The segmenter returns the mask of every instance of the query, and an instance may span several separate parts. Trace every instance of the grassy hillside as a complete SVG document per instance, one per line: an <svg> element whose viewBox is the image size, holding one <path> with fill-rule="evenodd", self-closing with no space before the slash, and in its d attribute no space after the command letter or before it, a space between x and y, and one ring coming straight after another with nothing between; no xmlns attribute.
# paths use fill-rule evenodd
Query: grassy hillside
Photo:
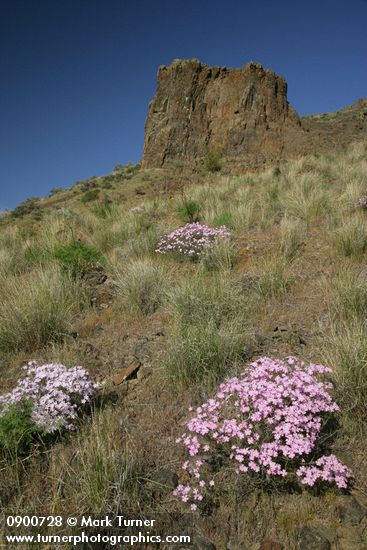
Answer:
<svg viewBox="0 0 367 550"><path fill-rule="evenodd" d="M184 451L176 441L190 415L187 408L199 406L211 396L220 382L241 372L249 361L264 355L276 358L292 355L312 363L321 363L332 368L333 396L341 409L324 444L353 471L354 481L346 493L332 487L320 491L280 487L248 474L237 477L231 469L219 468L210 507L194 514L195 535L211 539L218 549L257 548L266 538L280 542L285 549L294 549L317 529L333 548L362 550L366 548L367 467L366 462L367 343L366 313L367 309L367 211L356 207L358 199L367 194L367 145L360 142L344 153L307 157L261 172L233 177L222 172L176 175L159 170L141 170L138 166L118 167L112 174L80 182L69 190L56 190L46 199L32 199L2 217L0 228L0 391L3 395L15 386L27 361L84 366L102 386L91 410L84 411L75 431L34 440L25 454L8 452L4 445L6 430L0 426L1 471L0 482L0 506L5 514L113 515L124 511L126 516L160 518L160 528L169 534L173 524L184 532L188 521L184 506L173 496L170 486L177 473L181 482ZM155 251L160 237L182 225L196 220L211 227L227 226L232 236L212 247L196 261L176 255L159 255ZM118 374L133 362L139 367L136 377L118 384Z"/></svg>

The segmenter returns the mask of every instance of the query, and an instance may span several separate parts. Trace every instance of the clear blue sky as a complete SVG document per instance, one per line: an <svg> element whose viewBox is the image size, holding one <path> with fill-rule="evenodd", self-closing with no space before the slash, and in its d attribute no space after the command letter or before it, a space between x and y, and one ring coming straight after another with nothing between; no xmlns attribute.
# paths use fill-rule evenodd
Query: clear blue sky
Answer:
<svg viewBox="0 0 367 550"><path fill-rule="evenodd" d="M77 180L109 172L118 163L137 162L141 157L145 119L148 103L154 93L157 68L161 64L170 64L174 58L198 58L205 63L230 67L241 66L254 59L287 79L289 100L300 114L335 110L352 103L359 98L367 96L367 0L250 0L153 0L0 0L0 208L11 208L29 196L47 194L52 187L70 186Z"/></svg>

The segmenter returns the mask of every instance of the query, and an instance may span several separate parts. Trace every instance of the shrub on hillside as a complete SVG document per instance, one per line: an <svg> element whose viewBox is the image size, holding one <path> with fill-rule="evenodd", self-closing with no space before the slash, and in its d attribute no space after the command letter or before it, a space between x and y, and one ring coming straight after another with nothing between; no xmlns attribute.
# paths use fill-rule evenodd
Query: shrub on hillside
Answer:
<svg viewBox="0 0 367 550"><path fill-rule="evenodd" d="M174 493L195 510L215 481L207 457L223 467L232 463L238 475L247 474L254 476L264 483L270 479L287 480L311 487L331 483L342 489L346 488L352 472L333 455L323 456L320 450L320 436L329 415L339 410L329 393L332 384L320 378L331 370L321 365L306 364L293 357L288 357L284 360L276 360L266 357L262 357L250 364L240 376L231 379L220 385L219 390L215 396L196 409L196 414L186 423L187 431L176 440L185 446L188 452L188 458L183 465L190 481L185 485L179 485Z"/></svg>
<svg viewBox="0 0 367 550"><path fill-rule="evenodd" d="M53 252L53 256L60 261L64 269L65 269L71 273L73 277L82 276L86 269L97 264L103 264L105 260L103 255L94 247L83 242L75 240L67 244L57 246Z"/></svg>
<svg viewBox="0 0 367 550"><path fill-rule="evenodd" d="M11 211L11 216L14 218L18 218L28 214L35 213L40 209L39 203L39 199L36 197L32 197L27 199L16 207Z"/></svg>
<svg viewBox="0 0 367 550"><path fill-rule="evenodd" d="M86 193L82 196L81 201L84 203L90 202L95 200L98 198L100 191L99 189L91 189L91 190L84 192Z"/></svg>
<svg viewBox="0 0 367 550"><path fill-rule="evenodd" d="M222 155L221 152L216 150L217 151L209 151L204 160L204 165L207 171L212 173L220 171L222 167L221 162Z"/></svg>
<svg viewBox="0 0 367 550"><path fill-rule="evenodd" d="M219 239L227 238L230 236L230 232L225 226L217 228L211 228L205 225L198 223L190 223L162 237L159 242L156 251L157 253L164 254L171 252L177 252L196 260L206 248L210 246Z"/></svg>
<svg viewBox="0 0 367 550"><path fill-rule="evenodd" d="M24 368L26 374L12 391L0 397L0 448L9 451L25 450L29 445L33 436L38 432L42 435L51 434L62 429L71 430L75 429L75 423L81 408L92 399L100 385L92 381L87 370L80 366L69 368L60 364L51 364L41 365L34 361L30 361Z"/></svg>

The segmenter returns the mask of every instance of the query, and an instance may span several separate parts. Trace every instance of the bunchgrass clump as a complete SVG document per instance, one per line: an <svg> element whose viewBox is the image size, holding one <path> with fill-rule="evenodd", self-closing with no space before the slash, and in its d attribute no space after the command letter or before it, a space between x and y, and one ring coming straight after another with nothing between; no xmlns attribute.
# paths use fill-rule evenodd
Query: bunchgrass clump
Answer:
<svg viewBox="0 0 367 550"><path fill-rule="evenodd" d="M251 333L247 319L248 307L239 285L228 277L228 273L224 272L209 279L203 276L198 275L172 289L169 295L169 306L173 316L173 326L169 345L164 356L164 365L169 375L178 383L187 386L193 383L205 380L210 384L215 383L235 361L246 355L251 339Z"/></svg>
<svg viewBox="0 0 367 550"><path fill-rule="evenodd" d="M299 220L292 219L286 216L282 218L280 226L280 237L281 235L280 248L281 252L285 259L289 260L293 260L299 252L304 239L305 229Z"/></svg>
<svg viewBox="0 0 367 550"><path fill-rule="evenodd" d="M217 241L211 246L206 248L202 253L200 257L200 264L206 271L229 271L234 265L236 256L234 247L229 238L225 239L221 239Z"/></svg>
<svg viewBox="0 0 367 550"><path fill-rule="evenodd" d="M321 331L320 338L320 348L322 356L332 368L335 381L335 389L338 400L342 407L343 414L357 426L363 426L367 418L366 404L367 400L367 332L365 321L357 318L346 321L335 321Z"/></svg>
<svg viewBox="0 0 367 550"><path fill-rule="evenodd" d="M147 315L155 312L163 302L165 295L165 290L168 284L167 273L161 266L146 258L130 261L123 270L117 269L115 279L118 294L121 296L124 306L130 311L134 313L140 313Z"/></svg>
<svg viewBox="0 0 367 550"><path fill-rule="evenodd" d="M338 265L338 271L333 278L324 285L325 289L325 294L329 309L334 319L347 320L359 319L362 320L365 318L367 311L367 278L365 272L347 264Z"/></svg>
<svg viewBox="0 0 367 550"><path fill-rule="evenodd" d="M230 212L223 212L219 214L218 214L213 217L213 222L212 222L214 227L223 227L223 226L227 227L231 227L233 226L232 213Z"/></svg>
<svg viewBox="0 0 367 550"><path fill-rule="evenodd" d="M335 233L335 237L336 247L339 253L347 257L360 257L367 251L367 222L364 216L359 215L343 221L342 224Z"/></svg>
<svg viewBox="0 0 367 550"><path fill-rule="evenodd" d="M162 227L158 224L153 224L140 232L134 237L132 236L127 239L121 249L123 255L127 259L131 258L142 259L146 256L155 254L157 243L157 241L162 233Z"/></svg>
<svg viewBox="0 0 367 550"><path fill-rule="evenodd" d="M332 371L322 365L306 364L293 357L288 357L284 360L262 357L245 368L239 377L232 378L221 384L217 393L198 408L190 420L186 422L186 432L176 441L185 445L188 457L183 466L189 481L177 487L173 493L195 510L199 507L216 482L215 477L225 468L233 464L237 475L247 475L258 478L263 485L273 479L290 484L299 484L311 487L333 484L342 489L346 488L352 472L333 455L324 455L319 440L328 417L340 409L329 394L332 384L322 379ZM218 465L214 470L208 464L207 456Z"/></svg>
<svg viewBox="0 0 367 550"><path fill-rule="evenodd" d="M56 464L59 475L63 480L63 489L67 497L67 503L72 503L82 513L104 514L109 513L116 514L123 510L134 510L137 505L141 505L141 479L145 477L142 462L143 447L133 444L128 436L124 441L121 429L121 420L114 407L106 407L101 410L93 410L90 424L83 427L76 436L74 442L75 452L72 465L65 461Z"/></svg>
<svg viewBox="0 0 367 550"><path fill-rule="evenodd" d="M261 262L260 271L257 281L257 289L259 296L265 299L282 297L288 290L292 281L288 268L287 262L283 256L273 256Z"/></svg>
<svg viewBox="0 0 367 550"><path fill-rule="evenodd" d="M205 324L205 321L213 320L215 324L219 326L224 320L230 320L236 318L246 319L248 305L242 291L241 285L233 278L228 277L226 272L210 276L199 273L183 280L170 290L168 297L170 307L176 320L183 324L188 325L199 323Z"/></svg>
<svg viewBox="0 0 367 550"><path fill-rule="evenodd" d="M178 209L178 214L180 218L187 222L191 223L198 222L199 218L200 208L200 204L193 200L189 200L185 199L187 200L183 200Z"/></svg>
<svg viewBox="0 0 367 550"><path fill-rule="evenodd" d="M49 267L40 269L21 276L6 277L1 280L0 327L0 350L4 353L20 350L25 351L33 351L38 349L49 342L62 340L71 329L72 323L75 317L86 303L86 293L78 281L72 280L68 274L61 271L58 266L50 265Z"/></svg>
<svg viewBox="0 0 367 550"><path fill-rule="evenodd" d="M113 212L113 208L110 202L104 201L96 205L94 209L94 212L96 216L102 219L106 219L110 217L111 216Z"/></svg>
<svg viewBox="0 0 367 550"><path fill-rule="evenodd" d="M49 257L48 250L38 244L34 244L32 243L27 246L24 251L24 261L28 267L33 267L39 265L43 262L50 258Z"/></svg>
<svg viewBox="0 0 367 550"><path fill-rule="evenodd" d="M222 167L222 163L221 162L222 156L221 151L217 150L213 150L208 152L204 160L204 165L206 170L211 173L219 172L220 171Z"/></svg>
<svg viewBox="0 0 367 550"><path fill-rule="evenodd" d="M231 226L236 229L241 230L247 230L251 228L254 224L256 220L256 212L254 204L250 202L244 202L246 203L241 203L237 206L231 209Z"/></svg>
<svg viewBox="0 0 367 550"><path fill-rule="evenodd" d="M298 176L293 185L281 195L280 200L282 206L285 212L309 224L327 216L331 208L331 204L329 195L317 174L304 174Z"/></svg>
<svg viewBox="0 0 367 550"><path fill-rule="evenodd" d="M177 384L187 387L193 384L204 382L210 386L218 381L228 369L232 366L235 361L246 355L247 346L249 338L247 328L236 321L224 321L218 326L213 320L209 320L204 324L183 325L177 324L172 331L170 343L163 362L168 374Z"/></svg>

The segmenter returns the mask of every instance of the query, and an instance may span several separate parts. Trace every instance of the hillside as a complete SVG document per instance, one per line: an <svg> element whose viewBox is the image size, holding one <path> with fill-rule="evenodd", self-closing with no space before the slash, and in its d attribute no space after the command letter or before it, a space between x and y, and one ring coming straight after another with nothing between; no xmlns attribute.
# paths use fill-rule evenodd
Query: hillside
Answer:
<svg viewBox="0 0 367 550"><path fill-rule="evenodd" d="M77 422L77 429L44 436L34 434L23 454L6 445L10 427L0 422L1 473L0 504L4 514L116 516L156 519L156 534L193 533L195 549L319 549L361 550L366 548L367 507L366 426L367 374L366 351L366 292L367 215L360 198L366 195L367 144L360 141L343 152L337 150L282 162L278 166L234 176L224 160L192 171L119 166L111 174L79 182L68 190L56 190L47 198L30 200L2 218L0 229L0 303L1 395L13 389L22 373L22 366L32 358L43 364L83 365L101 386L91 410L84 410ZM243 371L248 362L265 355L278 360L291 354L309 363L321 363L331 368L332 394L340 408L320 445L328 454L333 453L354 473L346 491L331 485L308 488L250 473L238 476L219 454L206 457L214 473L215 486L197 511L187 515L187 507L171 494L174 487L187 481L187 474L181 467L186 456L184 447L176 442L192 412L188 412L213 396L219 383ZM182 255L155 253L160 238L168 232L194 220L213 228L225 225L232 234L194 261ZM362 104L336 115L306 117L301 123L331 131L333 120L343 128L344 118L357 120L366 105ZM188 546L161 543L160 548L184 548Z"/></svg>

